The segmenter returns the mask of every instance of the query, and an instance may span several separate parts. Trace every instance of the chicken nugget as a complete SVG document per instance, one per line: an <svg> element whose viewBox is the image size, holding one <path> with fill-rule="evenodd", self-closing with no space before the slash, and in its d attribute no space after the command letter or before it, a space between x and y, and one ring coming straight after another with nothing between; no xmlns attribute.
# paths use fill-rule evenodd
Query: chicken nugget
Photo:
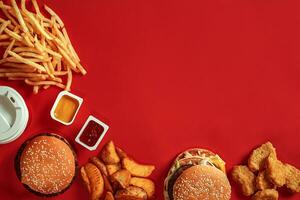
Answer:
<svg viewBox="0 0 300 200"><path fill-rule="evenodd" d="M264 170L265 171L260 171L257 176L256 179L256 185L257 189L262 190L269 189L273 189L277 187L270 181L268 176L267 175L266 171Z"/></svg>
<svg viewBox="0 0 300 200"><path fill-rule="evenodd" d="M255 172L260 170L263 169L265 162L266 159L271 153L275 155L276 158L276 151L271 142L268 142L262 145L258 148L254 150L253 151L250 156L248 160L248 167L249 167L251 171Z"/></svg>
<svg viewBox="0 0 300 200"><path fill-rule="evenodd" d="M265 189L267 190L258 191L254 196L253 194L252 200L278 200L279 196L278 191L274 189Z"/></svg>
<svg viewBox="0 0 300 200"><path fill-rule="evenodd" d="M241 189L243 194L246 196L249 196L255 193L256 189L255 182L255 175L247 166L243 166L241 165L239 166L235 166L233 169L232 173L232 177L235 182L237 182Z"/></svg>
<svg viewBox="0 0 300 200"><path fill-rule="evenodd" d="M286 187L292 191L293 192L300 192L300 170L293 166L288 164L285 165L286 169Z"/></svg>
<svg viewBox="0 0 300 200"><path fill-rule="evenodd" d="M267 158L266 165L266 171L269 178L272 183L279 187L281 187L286 184L286 172L285 165L280 161L272 154Z"/></svg>

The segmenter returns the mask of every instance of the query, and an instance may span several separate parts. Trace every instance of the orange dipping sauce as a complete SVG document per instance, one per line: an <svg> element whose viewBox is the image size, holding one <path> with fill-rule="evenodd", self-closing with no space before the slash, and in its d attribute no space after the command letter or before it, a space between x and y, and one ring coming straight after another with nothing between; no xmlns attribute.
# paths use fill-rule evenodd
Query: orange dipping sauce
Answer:
<svg viewBox="0 0 300 200"><path fill-rule="evenodd" d="M69 96L65 95L63 96L62 96L57 105L54 111L54 114L56 118L66 123L68 123L72 121L74 117L79 106L79 102L75 99Z"/></svg>

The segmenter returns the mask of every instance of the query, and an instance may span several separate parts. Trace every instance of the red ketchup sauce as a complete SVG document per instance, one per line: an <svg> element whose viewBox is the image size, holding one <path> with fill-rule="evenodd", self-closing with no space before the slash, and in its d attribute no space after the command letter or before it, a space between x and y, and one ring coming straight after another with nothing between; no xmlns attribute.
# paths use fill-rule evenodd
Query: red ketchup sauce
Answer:
<svg viewBox="0 0 300 200"><path fill-rule="evenodd" d="M81 141L87 145L91 147L95 145L98 140L101 136L104 130L104 128L100 125L97 123L93 121L89 121L89 122L85 128L81 136L80 137L80 141Z"/></svg>

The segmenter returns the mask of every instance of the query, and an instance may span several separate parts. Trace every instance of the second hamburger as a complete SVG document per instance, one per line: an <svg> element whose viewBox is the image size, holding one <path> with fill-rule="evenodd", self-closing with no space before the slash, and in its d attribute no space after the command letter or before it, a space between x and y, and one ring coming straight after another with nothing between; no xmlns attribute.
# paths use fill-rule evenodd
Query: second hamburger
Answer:
<svg viewBox="0 0 300 200"><path fill-rule="evenodd" d="M187 200L191 199L198 200L206 199L215 200L229 200L231 195L231 187L226 175L225 167L225 163L219 156L212 152L204 149L195 148L187 150L180 154L175 160L173 164L168 173L168 175L165 181L164 190L164 194L165 200Z"/></svg>

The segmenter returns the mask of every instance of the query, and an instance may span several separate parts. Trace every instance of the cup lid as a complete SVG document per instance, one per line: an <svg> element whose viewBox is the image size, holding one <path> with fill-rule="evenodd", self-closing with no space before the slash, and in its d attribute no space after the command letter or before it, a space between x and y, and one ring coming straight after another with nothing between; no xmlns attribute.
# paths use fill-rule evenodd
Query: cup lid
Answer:
<svg viewBox="0 0 300 200"><path fill-rule="evenodd" d="M27 124L28 120L28 110L26 105L22 97L17 91L12 88L5 86L0 86L0 143L5 143L10 142L18 138L23 132Z"/></svg>

